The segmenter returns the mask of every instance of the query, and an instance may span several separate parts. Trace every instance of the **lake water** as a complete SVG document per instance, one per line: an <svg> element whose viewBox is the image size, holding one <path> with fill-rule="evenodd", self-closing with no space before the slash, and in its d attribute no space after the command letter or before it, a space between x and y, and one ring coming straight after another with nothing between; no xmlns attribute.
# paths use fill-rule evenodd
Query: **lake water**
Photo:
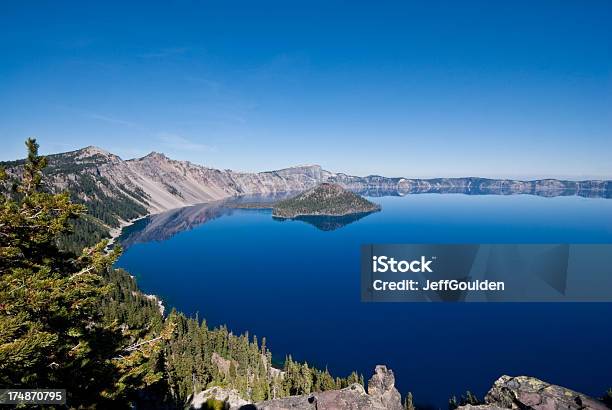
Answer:
<svg viewBox="0 0 612 410"><path fill-rule="evenodd" d="M530 375L592 395L601 395L612 383L612 303L454 303L360 303L359 245L369 243L612 243L612 199L569 197L548 198L525 195L503 196L471 196L459 194L424 194L401 197L369 198L382 205L382 211L354 220L275 221L268 210L231 209L220 203L191 207L144 219L124 231L123 240L127 249L117 264L136 276L143 291L161 296L167 307L174 307L188 314L198 313L212 325L227 324L231 330L265 336L276 360L291 352L294 358L328 368L333 374L344 375L355 369L369 379L376 364L385 364L395 372L396 384L402 395L412 390L417 404L446 408L448 397L471 389L481 398L500 375Z"/></svg>

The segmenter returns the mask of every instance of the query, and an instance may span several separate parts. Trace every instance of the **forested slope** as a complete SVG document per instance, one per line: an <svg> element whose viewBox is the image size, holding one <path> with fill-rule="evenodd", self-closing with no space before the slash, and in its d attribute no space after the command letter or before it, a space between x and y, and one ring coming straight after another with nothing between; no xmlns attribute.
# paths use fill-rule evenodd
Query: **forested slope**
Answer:
<svg viewBox="0 0 612 410"><path fill-rule="evenodd" d="M256 401L342 387L361 379L354 373L347 378L334 378L327 372L287 358L282 369L275 369L265 339L234 334L225 327L211 329L202 321L174 311L164 318L155 299L140 292L134 279L126 272L111 266L120 253L119 247L107 254L105 241L77 253L63 250L58 246L58 240L68 234L76 221L86 215L86 207L72 202L68 194L46 192L43 182L46 159L38 156L36 140L28 140L28 158L20 175L16 176L0 197L0 384L17 388L67 388L69 407L127 408L134 405L147 408L184 408L193 394L212 386L223 386L234 390L246 400ZM7 174L1 170L0 180L7 181Z"/></svg>

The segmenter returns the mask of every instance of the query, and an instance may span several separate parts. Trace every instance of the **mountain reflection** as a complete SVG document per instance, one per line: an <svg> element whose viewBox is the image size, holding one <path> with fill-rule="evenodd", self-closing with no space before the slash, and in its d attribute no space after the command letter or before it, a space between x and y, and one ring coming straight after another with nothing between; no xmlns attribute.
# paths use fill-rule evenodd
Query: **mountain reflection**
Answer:
<svg viewBox="0 0 612 410"><path fill-rule="evenodd" d="M118 241L124 248L140 243L166 240L180 232L190 230L202 224L225 215L231 215L238 209L270 209L275 202L294 196L300 192L288 192L272 195L247 195L226 200L181 208L150 216L136 222L132 225L124 229ZM429 185L414 187L408 190L400 191L396 189L382 187L374 188L366 187L354 190L358 194L370 197L401 196L426 193L480 195L508 195L525 194L548 197L563 196L577 196L595 198L612 198L612 190L607 188L603 190L578 190L566 187L558 187L554 189L539 190L534 188L523 192L517 192L505 186L487 187L469 185L465 186L442 186ZM366 217L370 213L360 213L341 217L325 216L301 216L293 219L307 223L323 231L333 231Z"/></svg>
<svg viewBox="0 0 612 410"><path fill-rule="evenodd" d="M373 187L366 187L358 189L353 189L353 192L363 196L371 197L402 196L417 194L454 194L477 195L517 195L521 194L545 197L574 196L578 196L588 198L605 198L612 199L612 185L608 182L608 187L601 189L578 189L572 186L557 186L552 188L540 189L536 187L530 187L519 189L502 184L498 186L461 185L455 186L433 185L413 186L405 189Z"/></svg>
<svg viewBox="0 0 612 410"><path fill-rule="evenodd" d="M121 246L126 249L138 243L166 240L181 232L190 230L200 225L225 215L231 215L244 204L257 204L264 208L266 204L271 205L277 201L297 194L293 192L273 195L261 195L243 196L215 202L200 204L172 210L146 217L125 228L118 240Z"/></svg>
<svg viewBox="0 0 612 410"><path fill-rule="evenodd" d="M222 202L213 202L215 203L202 204L181 208L150 216L138 221L124 230L119 238L119 242L123 248L127 248L138 243L144 243L154 241L163 241L183 231L191 230L195 227L224 215L230 214L233 210L224 207Z"/></svg>

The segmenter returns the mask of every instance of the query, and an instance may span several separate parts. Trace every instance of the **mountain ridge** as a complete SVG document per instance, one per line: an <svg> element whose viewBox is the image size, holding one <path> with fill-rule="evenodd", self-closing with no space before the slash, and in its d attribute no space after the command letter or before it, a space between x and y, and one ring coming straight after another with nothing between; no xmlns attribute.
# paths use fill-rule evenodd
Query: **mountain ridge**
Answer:
<svg viewBox="0 0 612 410"><path fill-rule="evenodd" d="M332 183L359 194L369 196L396 195L400 196L418 193L449 193L502 195L525 194L544 196L556 196L575 195L589 197L612 198L612 181L606 180L573 181L548 179L526 181L507 179L494 179L475 177L426 179L372 175L361 177L339 172L330 172L316 164L300 165L282 169L254 173L229 170L222 170L173 159L154 151L142 157L125 160L110 152L94 146L89 146L78 150L48 155L48 167L44 170L46 188L52 192L69 191L73 200L88 205L91 217L87 227L89 234L98 231L98 238L110 236L110 229L121 227L130 221L143 216L192 205L247 195L267 195L290 192L298 193L313 188L323 182ZM22 172L24 160L0 162L14 181Z"/></svg>

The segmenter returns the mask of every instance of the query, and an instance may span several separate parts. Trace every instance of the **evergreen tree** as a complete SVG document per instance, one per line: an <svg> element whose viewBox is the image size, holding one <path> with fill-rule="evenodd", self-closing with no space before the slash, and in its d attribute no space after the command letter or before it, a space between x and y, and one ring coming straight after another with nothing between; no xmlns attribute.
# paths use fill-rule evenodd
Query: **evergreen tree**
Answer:
<svg viewBox="0 0 612 410"><path fill-rule="evenodd" d="M71 202L68 193L53 194L44 192L41 188L42 169L46 166L46 159L38 155L38 145L35 139L27 139L28 156L15 192L2 193L0 197L0 384L17 388L66 388L71 406L88 406L110 400L124 404L132 387L141 384L136 380L145 373L134 374L144 354L126 350L127 340L116 324L104 320L100 307L111 289L103 276L118 256L119 250L107 254L103 251L106 243L102 242L93 247L84 249L79 256L68 255L57 248L57 241L60 236L70 232L70 222L85 213L85 207Z"/></svg>
<svg viewBox="0 0 612 410"><path fill-rule="evenodd" d="M464 399L462 396L462 400L463 404L477 405L481 404L479 399L472 392L468 390L466 393L466 395Z"/></svg>
<svg viewBox="0 0 612 410"><path fill-rule="evenodd" d="M454 410L457 409L459 405L457 401L456 396L453 395L450 399L449 397L448 409L450 410Z"/></svg>
<svg viewBox="0 0 612 410"><path fill-rule="evenodd" d="M606 404L608 408L612 409L612 388L609 388L606 393L605 395L604 393L603 400L604 404Z"/></svg>
<svg viewBox="0 0 612 410"><path fill-rule="evenodd" d="M413 403L413 396L411 392L408 392L405 398L404 405L404 409L407 410L415 410L415 407Z"/></svg>

